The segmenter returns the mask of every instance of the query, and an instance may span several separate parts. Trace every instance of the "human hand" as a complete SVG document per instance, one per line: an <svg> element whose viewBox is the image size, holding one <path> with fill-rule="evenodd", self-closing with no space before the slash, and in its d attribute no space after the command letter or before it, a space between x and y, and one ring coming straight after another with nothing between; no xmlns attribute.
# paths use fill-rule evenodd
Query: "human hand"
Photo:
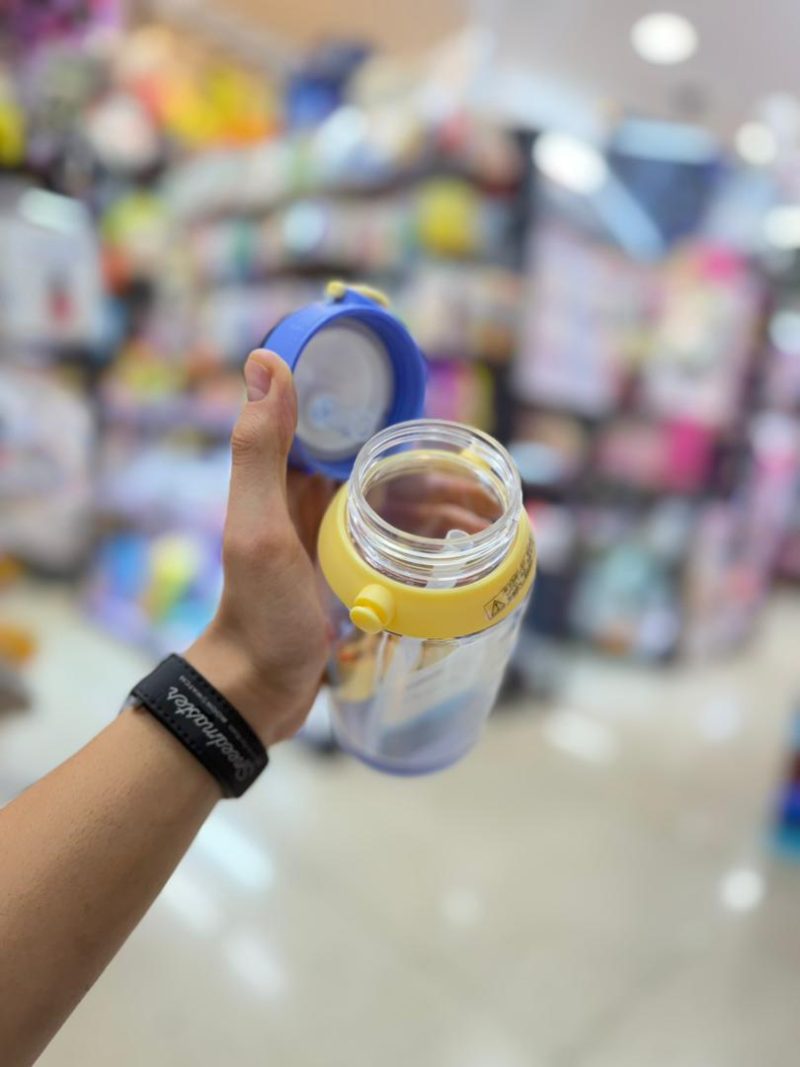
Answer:
<svg viewBox="0 0 800 1067"><path fill-rule="evenodd" d="M319 476L287 470L287 458L297 422L296 400L291 370L276 354L257 349L249 355L244 371L248 398L232 434L232 472L223 545L224 589L215 619L184 656L245 716L267 746L291 736L301 727L316 694L327 656L327 628L313 562L319 524L333 491L331 483Z"/></svg>

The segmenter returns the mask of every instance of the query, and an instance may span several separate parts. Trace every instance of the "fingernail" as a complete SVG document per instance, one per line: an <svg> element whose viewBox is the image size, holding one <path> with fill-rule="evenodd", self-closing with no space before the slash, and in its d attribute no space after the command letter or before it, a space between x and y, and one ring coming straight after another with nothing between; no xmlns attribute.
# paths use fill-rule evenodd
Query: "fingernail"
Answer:
<svg viewBox="0 0 800 1067"><path fill-rule="evenodd" d="M272 375L269 368L254 356L250 356L245 364L244 373L247 391L247 400L251 402L263 399L269 391Z"/></svg>

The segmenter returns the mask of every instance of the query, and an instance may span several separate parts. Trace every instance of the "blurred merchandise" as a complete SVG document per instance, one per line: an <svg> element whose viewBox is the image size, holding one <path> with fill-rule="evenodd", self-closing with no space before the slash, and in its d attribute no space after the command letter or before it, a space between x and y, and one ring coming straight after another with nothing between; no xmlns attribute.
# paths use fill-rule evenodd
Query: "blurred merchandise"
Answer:
<svg viewBox="0 0 800 1067"><path fill-rule="evenodd" d="M437 361L429 364L425 412L428 417L456 421L464 421L486 431L491 431L494 424L494 403L493 382L490 372L486 367L452 360L448 361Z"/></svg>
<svg viewBox="0 0 800 1067"><path fill-rule="evenodd" d="M95 429L89 402L80 392L42 371L0 364L0 554L10 553L29 564L50 572L69 572L83 562L91 537L92 466L94 461Z"/></svg>
<svg viewBox="0 0 800 1067"><path fill-rule="evenodd" d="M291 128L313 128L326 119L345 103L348 83L371 50L363 44L331 41L317 46L305 59L301 67L290 77L286 92L287 125Z"/></svg>
<svg viewBox="0 0 800 1067"><path fill-rule="evenodd" d="M86 590L86 604L91 616L108 631L124 639L144 646L155 655L164 655L175 648L185 647L211 621L221 592L220 539L218 535L203 536L199 531L187 530L154 535L132 531L113 533L101 540L92 576Z"/></svg>
<svg viewBox="0 0 800 1067"><path fill-rule="evenodd" d="M475 150L499 134L465 113L462 118L463 133L451 138L449 125L427 120L407 109L377 107L367 112L348 105L333 112L323 123L310 132L293 133L252 148L199 155L174 170L164 190L171 210L180 218L198 220L229 212L264 212L296 197L337 193L365 194L443 171L501 190L513 188L520 178L519 162L512 138L505 135L507 159L500 174L490 158ZM460 219L469 214L470 203L465 198L457 212ZM456 212L449 214L444 226L452 235Z"/></svg>
<svg viewBox="0 0 800 1067"><path fill-rule="evenodd" d="M29 661L35 653L36 643L34 636L28 630L0 621L0 660L4 660L7 664L20 665Z"/></svg>
<svg viewBox="0 0 800 1067"><path fill-rule="evenodd" d="M712 429L728 428L739 416L747 364L752 359L764 287L745 260L731 251L699 245L682 249L670 257L664 270L652 338L643 365L643 406L657 416L687 419Z"/></svg>
<svg viewBox="0 0 800 1067"><path fill-rule="evenodd" d="M24 157L25 143L25 117L17 97L16 89L11 80L0 67L0 166L11 167L19 165Z"/></svg>
<svg viewBox="0 0 800 1067"><path fill-rule="evenodd" d="M364 501L315 544L332 655L297 744L280 745L265 788L211 816L157 902L145 928L42 1058L48 1065L261 1062L266 1034L276 1063L424 1067L797 1067L800 812L800 382L800 105L797 4L687 3L674 12L627 3L278 4L239 0L0 0L0 806L113 717L128 686L164 655L189 648L219 607L233 429L245 403L244 361L259 346L297 356L298 423L292 459L342 481L357 450L389 419L399 376L384 336L328 314L386 305L424 358L412 413L472 440L391 440L364 482L352 478L337 498ZM536 544L535 581L526 597L526 559L500 584L513 470L498 481L478 430L497 440L514 463ZM421 772L456 761L474 742L498 697L475 756L447 775L381 784L349 758L319 760L349 748L390 771ZM329 487L318 473L299 503L310 522ZM357 546L372 558L369 581L347 571ZM470 606L470 567L493 585ZM456 602L448 633L430 629L443 604ZM498 483L504 490L476 520L471 506ZM308 305L322 306L323 330L306 330ZM413 630L396 588L421 607ZM217 1026L220 1005L233 1005L235 1029Z"/></svg>
<svg viewBox="0 0 800 1067"><path fill-rule="evenodd" d="M18 711L29 707L32 701L28 688L19 673L6 663L0 653L0 713L10 711Z"/></svg>
<svg viewBox="0 0 800 1067"><path fill-rule="evenodd" d="M32 660L37 650L38 643L35 634L28 628L17 624L5 618L0 613L0 712L25 709L31 704L31 697L29 688L20 670ZM0 554L0 589L14 582L22 570L16 560L11 557Z"/></svg>
<svg viewBox="0 0 800 1067"><path fill-rule="evenodd" d="M483 360L490 364L506 363L511 359L516 346L521 288L518 273L508 268L470 262L457 264L422 263L416 269L406 288L397 293L398 304L421 346L432 361L443 358Z"/></svg>
<svg viewBox="0 0 800 1067"><path fill-rule="evenodd" d="M591 416L603 416L620 404L626 377L640 357L646 317L655 297L653 272L648 266L631 262L620 253L564 229L549 226L532 237L529 252L531 266L524 298L519 357L514 368L514 387L519 398L528 402L546 404Z"/></svg>
<svg viewBox="0 0 800 1067"><path fill-rule="evenodd" d="M103 293L98 244L90 214L83 205L70 198L28 185L11 181L0 184L0 244L4 250L0 262L0 341L5 347L65 349L78 346L95 347L101 342L103 323ZM20 264L25 264L28 269L20 270Z"/></svg>
<svg viewBox="0 0 800 1067"><path fill-rule="evenodd" d="M762 413L753 420L750 436L751 459L741 487L730 501L710 504L704 510L687 562L687 619L685 642L687 650L696 654L706 655L736 646L750 635L771 584L791 520L800 474L800 440L794 420L775 413Z"/></svg>
<svg viewBox="0 0 800 1067"><path fill-rule="evenodd" d="M790 733L786 766L783 780L779 788L774 816L773 831L773 838L780 851L794 860L800 859L800 713L794 711L790 724Z"/></svg>
<svg viewBox="0 0 800 1067"><path fill-rule="evenodd" d="M681 620L681 592L674 576L687 545L692 512L680 502L666 500L641 517L628 517L614 510L589 510L580 516L582 537L587 555L577 581L573 599L571 623L578 633L610 653L648 660L666 660L678 650Z"/></svg>
<svg viewBox="0 0 800 1067"><path fill-rule="evenodd" d="M644 490L671 492L695 492L707 485L712 465L715 442L713 434L702 425L692 421L676 419L662 422L623 416L597 430L597 471L612 482Z"/></svg>
<svg viewBox="0 0 800 1067"><path fill-rule="evenodd" d="M770 282L739 252L694 238L655 261L640 263L608 240L550 207L544 227L531 238L531 300L523 314L520 357L512 369L512 387L519 404L514 414L512 451L520 463L536 523L539 506L566 508L574 517L578 546L567 571L565 628L611 654L662 661L683 652L704 656L736 645L750 632L780 558L789 559L794 495L800 482L793 429L761 407L775 392L776 362L762 355L761 323ZM550 621L532 616L534 626L546 634ZM790 324L783 320L782 339L786 341Z"/></svg>
<svg viewBox="0 0 800 1067"><path fill-rule="evenodd" d="M0 548L37 570L85 576L89 611L128 638L159 649L207 615L219 582L218 543L227 490L227 440L243 400L242 360L283 318L316 299L329 277L382 289L429 361L426 414L481 427L509 445L522 475L528 509L540 536L540 576L523 632L517 677L534 690L550 691L564 646L576 638L616 655L648 660L722 652L749 636L774 577L800 578L800 479L793 425L800 402L800 278L790 261L745 238L793 188L789 165L773 175L724 160L713 136L690 124L608 116L605 150L558 129L513 128L507 116L520 113L514 79L495 78L487 39L471 30L417 58L387 57L349 39L288 56L222 30L198 11L196 33L168 27L155 17L123 24L117 3L64 4L50 12L8 7L0 24L13 44L0 71L0 165L0 238L7 253L0 264ZM514 97L513 107L489 106L494 90ZM125 569L144 568L138 584Z"/></svg>
<svg viewBox="0 0 800 1067"><path fill-rule="evenodd" d="M29 46L51 39L78 35L101 26L111 27L118 24L121 12L121 0L63 0L50 4L31 4L23 0L5 0L0 16L0 35L8 35L10 39Z"/></svg>

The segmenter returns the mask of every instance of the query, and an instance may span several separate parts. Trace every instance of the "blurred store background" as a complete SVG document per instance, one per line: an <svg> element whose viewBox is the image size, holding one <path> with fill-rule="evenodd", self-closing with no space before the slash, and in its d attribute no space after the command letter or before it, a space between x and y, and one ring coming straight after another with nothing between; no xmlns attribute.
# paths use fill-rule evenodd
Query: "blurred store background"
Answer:
<svg viewBox="0 0 800 1067"><path fill-rule="evenodd" d="M276 758L275 789L212 821L148 921L42 1062L54 1067L83 1063L218 1063L228 1048L245 1064L460 1067L732 1067L797 1063L792 1001L799 994L800 768L792 702L800 687L800 196L800 8L781 0L755 13L741 0L686 0L677 12L653 11L639 0L461 1L399 4L192 0L5 0L0 11L0 711L0 799L7 799L99 727L154 656L186 645L211 617L220 587L219 545L228 474L228 436L242 401L242 360L284 314L319 295L332 276L384 289L430 359L428 414L476 424L508 444L520 468L539 549L539 577L521 642L484 746L453 773L405 786L375 778L334 752L320 708L304 739ZM170 1022L140 986L162 966L203 999L202 969L218 967L226 990L250 983L237 1034L205 1035L177 1007ZM226 876L248 925L226 939ZM129 1038L138 1011L153 1032Z"/></svg>

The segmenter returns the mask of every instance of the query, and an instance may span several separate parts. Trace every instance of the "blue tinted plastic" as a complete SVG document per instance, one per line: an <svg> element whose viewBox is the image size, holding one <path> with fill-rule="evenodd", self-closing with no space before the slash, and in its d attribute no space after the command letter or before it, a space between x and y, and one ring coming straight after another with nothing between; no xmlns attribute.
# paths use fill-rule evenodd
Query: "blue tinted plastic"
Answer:
<svg viewBox="0 0 800 1067"><path fill-rule="evenodd" d="M389 404L384 418L377 428L420 417L424 407L426 376L425 360L411 335L396 317L373 300L353 290L347 290L343 298L316 302L299 309L279 322L261 343L280 356L294 372L305 349L315 336L333 324L351 320L373 333L390 361L393 379ZM312 453L299 437L295 437L290 457L293 465L320 472L337 480L347 480L362 442L355 446L351 455L333 459L326 459Z"/></svg>

